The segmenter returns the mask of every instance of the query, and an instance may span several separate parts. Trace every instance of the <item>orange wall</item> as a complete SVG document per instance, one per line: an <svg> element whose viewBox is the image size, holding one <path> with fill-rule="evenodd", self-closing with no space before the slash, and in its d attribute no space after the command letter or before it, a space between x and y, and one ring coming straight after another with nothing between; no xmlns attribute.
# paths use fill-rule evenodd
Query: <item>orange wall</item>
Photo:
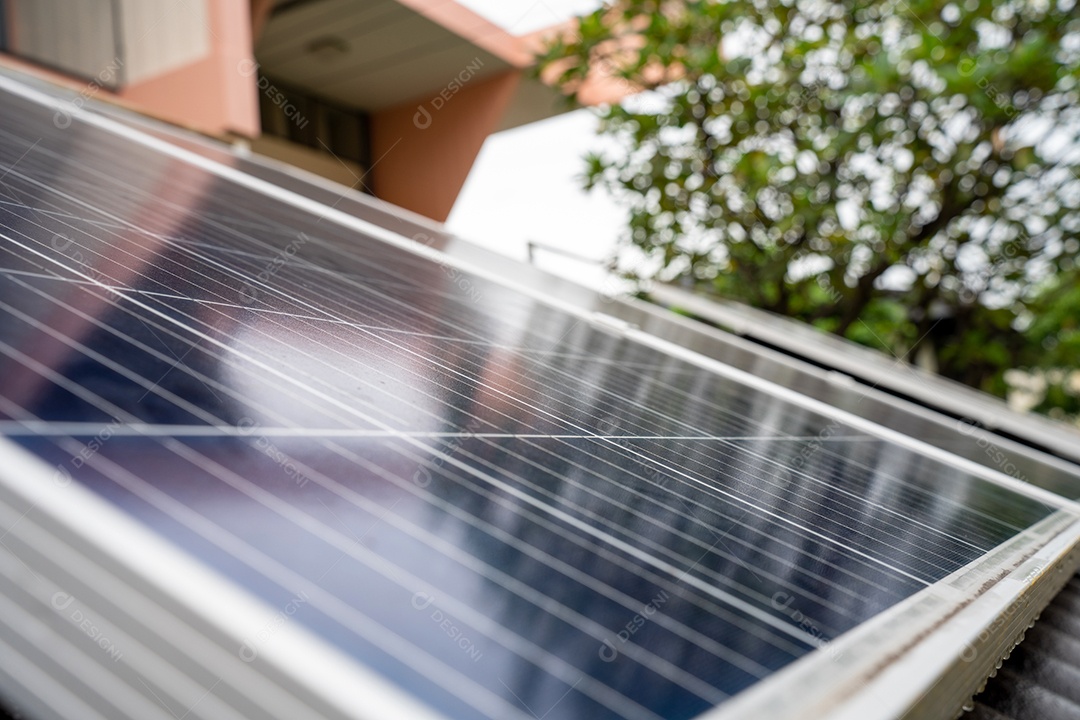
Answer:
<svg viewBox="0 0 1080 720"><path fill-rule="evenodd" d="M369 169L374 194L382 199L438 221L445 221L485 139L498 128L522 77L520 70L509 70L487 79L472 81L450 97L436 95L371 114L372 165Z"/></svg>
<svg viewBox="0 0 1080 720"><path fill-rule="evenodd" d="M208 4L210 28L210 52L206 57L167 73L126 87L118 95L151 115L211 134L235 133L246 136L257 136L260 130L255 70L252 51L250 0L211 0Z"/></svg>

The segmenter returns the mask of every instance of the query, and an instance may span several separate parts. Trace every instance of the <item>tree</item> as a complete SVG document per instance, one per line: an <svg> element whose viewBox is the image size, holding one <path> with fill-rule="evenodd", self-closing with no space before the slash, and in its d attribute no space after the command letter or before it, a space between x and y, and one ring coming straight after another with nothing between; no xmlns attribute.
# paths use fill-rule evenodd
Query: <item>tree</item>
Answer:
<svg viewBox="0 0 1080 720"><path fill-rule="evenodd" d="M1080 146L1075 142L1080 123L1080 18L1073 0L850 1L804 0L619 0L580 20L575 34L552 41L540 59L540 74L558 84L573 100L589 79L606 75L644 93L600 110L602 132L616 149L587 157L586 187L606 187L626 201L630 221L620 258L637 253L629 274L680 283L809 322L827 331L908 358L931 353L941 374L1003 396L1006 371L1011 368L1074 369L1080 356L1080 269ZM1046 400L1076 410L1077 395L1067 387L1067 373L1049 374L1061 381Z"/></svg>

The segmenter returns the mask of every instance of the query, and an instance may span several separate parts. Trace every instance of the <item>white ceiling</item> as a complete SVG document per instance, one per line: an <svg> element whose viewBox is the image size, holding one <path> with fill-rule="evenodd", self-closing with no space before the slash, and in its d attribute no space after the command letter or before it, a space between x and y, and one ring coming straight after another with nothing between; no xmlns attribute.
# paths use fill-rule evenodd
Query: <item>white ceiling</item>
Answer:
<svg viewBox="0 0 1080 720"><path fill-rule="evenodd" d="M255 49L257 59L266 75L280 82L350 107L371 111L393 106L438 92L470 65L480 64L476 77L484 77L510 68L509 64L394 0L308 0L283 4L270 19ZM330 39L341 40L344 53L311 53L312 42Z"/></svg>

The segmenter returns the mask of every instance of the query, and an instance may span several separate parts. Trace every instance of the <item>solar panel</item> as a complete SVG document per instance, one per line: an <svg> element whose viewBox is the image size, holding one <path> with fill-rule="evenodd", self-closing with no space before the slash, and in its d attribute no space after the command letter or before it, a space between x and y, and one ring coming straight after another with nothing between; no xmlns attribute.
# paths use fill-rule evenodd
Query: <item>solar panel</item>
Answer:
<svg viewBox="0 0 1080 720"><path fill-rule="evenodd" d="M0 565L4 594L20 607L40 607L52 630L89 658L92 671L34 654L17 608L1 606L0 687L30 687L33 677L9 666L12 657L30 658L104 717L295 717L298 702L310 717L409 717L421 707L454 718L692 718L809 656L827 655L829 642L987 558L987 554L1057 517L1069 501L769 381L674 345L616 319L483 269L324 204L87 113L60 129L46 100L0 78L0 427L5 438L51 469L55 498L75 498L146 543L145 574L158 573L143 606L121 585L83 613L75 604L94 584L15 533ZM190 623L217 649L178 649L163 626L149 623L172 568L161 557L223 593L180 600L168 623ZM0 494L5 529L45 526L46 498L18 503ZM301 692L320 683L302 665L354 667L365 684ZM261 608L267 619L246 632L226 624L217 605ZM252 672L273 680L281 702L253 695ZM136 558L109 572L134 587ZM202 653L219 664L202 668L189 661ZM75 522L68 503L49 512ZM216 621L190 619L195 605Z"/></svg>
<svg viewBox="0 0 1080 720"><path fill-rule="evenodd" d="M470 265L478 265L494 273L513 276L516 283L581 306L596 309L675 344L772 381L923 442L1069 498L1080 498L1080 474L1075 463L1080 457L1080 437L1073 428L1040 417L1008 410L1000 401L943 378L914 370L901 358L891 358L812 331L808 338L804 327L793 333L793 323L742 307L739 314L714 301L698 308L746 336L764 338L764 345L684 318L647 302L601 294L456 237L437 224L359 192L342 194L341 186L300 170L222 143L182 132L125 110L103 105L97 109L116 120L197 154L435 248ZM649 291L664 301L664 292Z"/></svg>

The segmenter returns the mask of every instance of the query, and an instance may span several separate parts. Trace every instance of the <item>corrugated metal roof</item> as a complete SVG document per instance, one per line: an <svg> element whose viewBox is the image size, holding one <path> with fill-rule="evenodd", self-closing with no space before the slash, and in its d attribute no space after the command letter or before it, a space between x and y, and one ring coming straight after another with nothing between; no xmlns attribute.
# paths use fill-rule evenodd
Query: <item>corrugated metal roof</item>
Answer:
<svg viewBox="0 0 1080 720"><path fill-rule="evenodd" d="M964 716L964 720L1074 720L1080 717L1080 575L1072 578L1062 591L1043 612L1034 626L1027 632L1024 640L1012 653L976 700L975 709Z"/></svg>

